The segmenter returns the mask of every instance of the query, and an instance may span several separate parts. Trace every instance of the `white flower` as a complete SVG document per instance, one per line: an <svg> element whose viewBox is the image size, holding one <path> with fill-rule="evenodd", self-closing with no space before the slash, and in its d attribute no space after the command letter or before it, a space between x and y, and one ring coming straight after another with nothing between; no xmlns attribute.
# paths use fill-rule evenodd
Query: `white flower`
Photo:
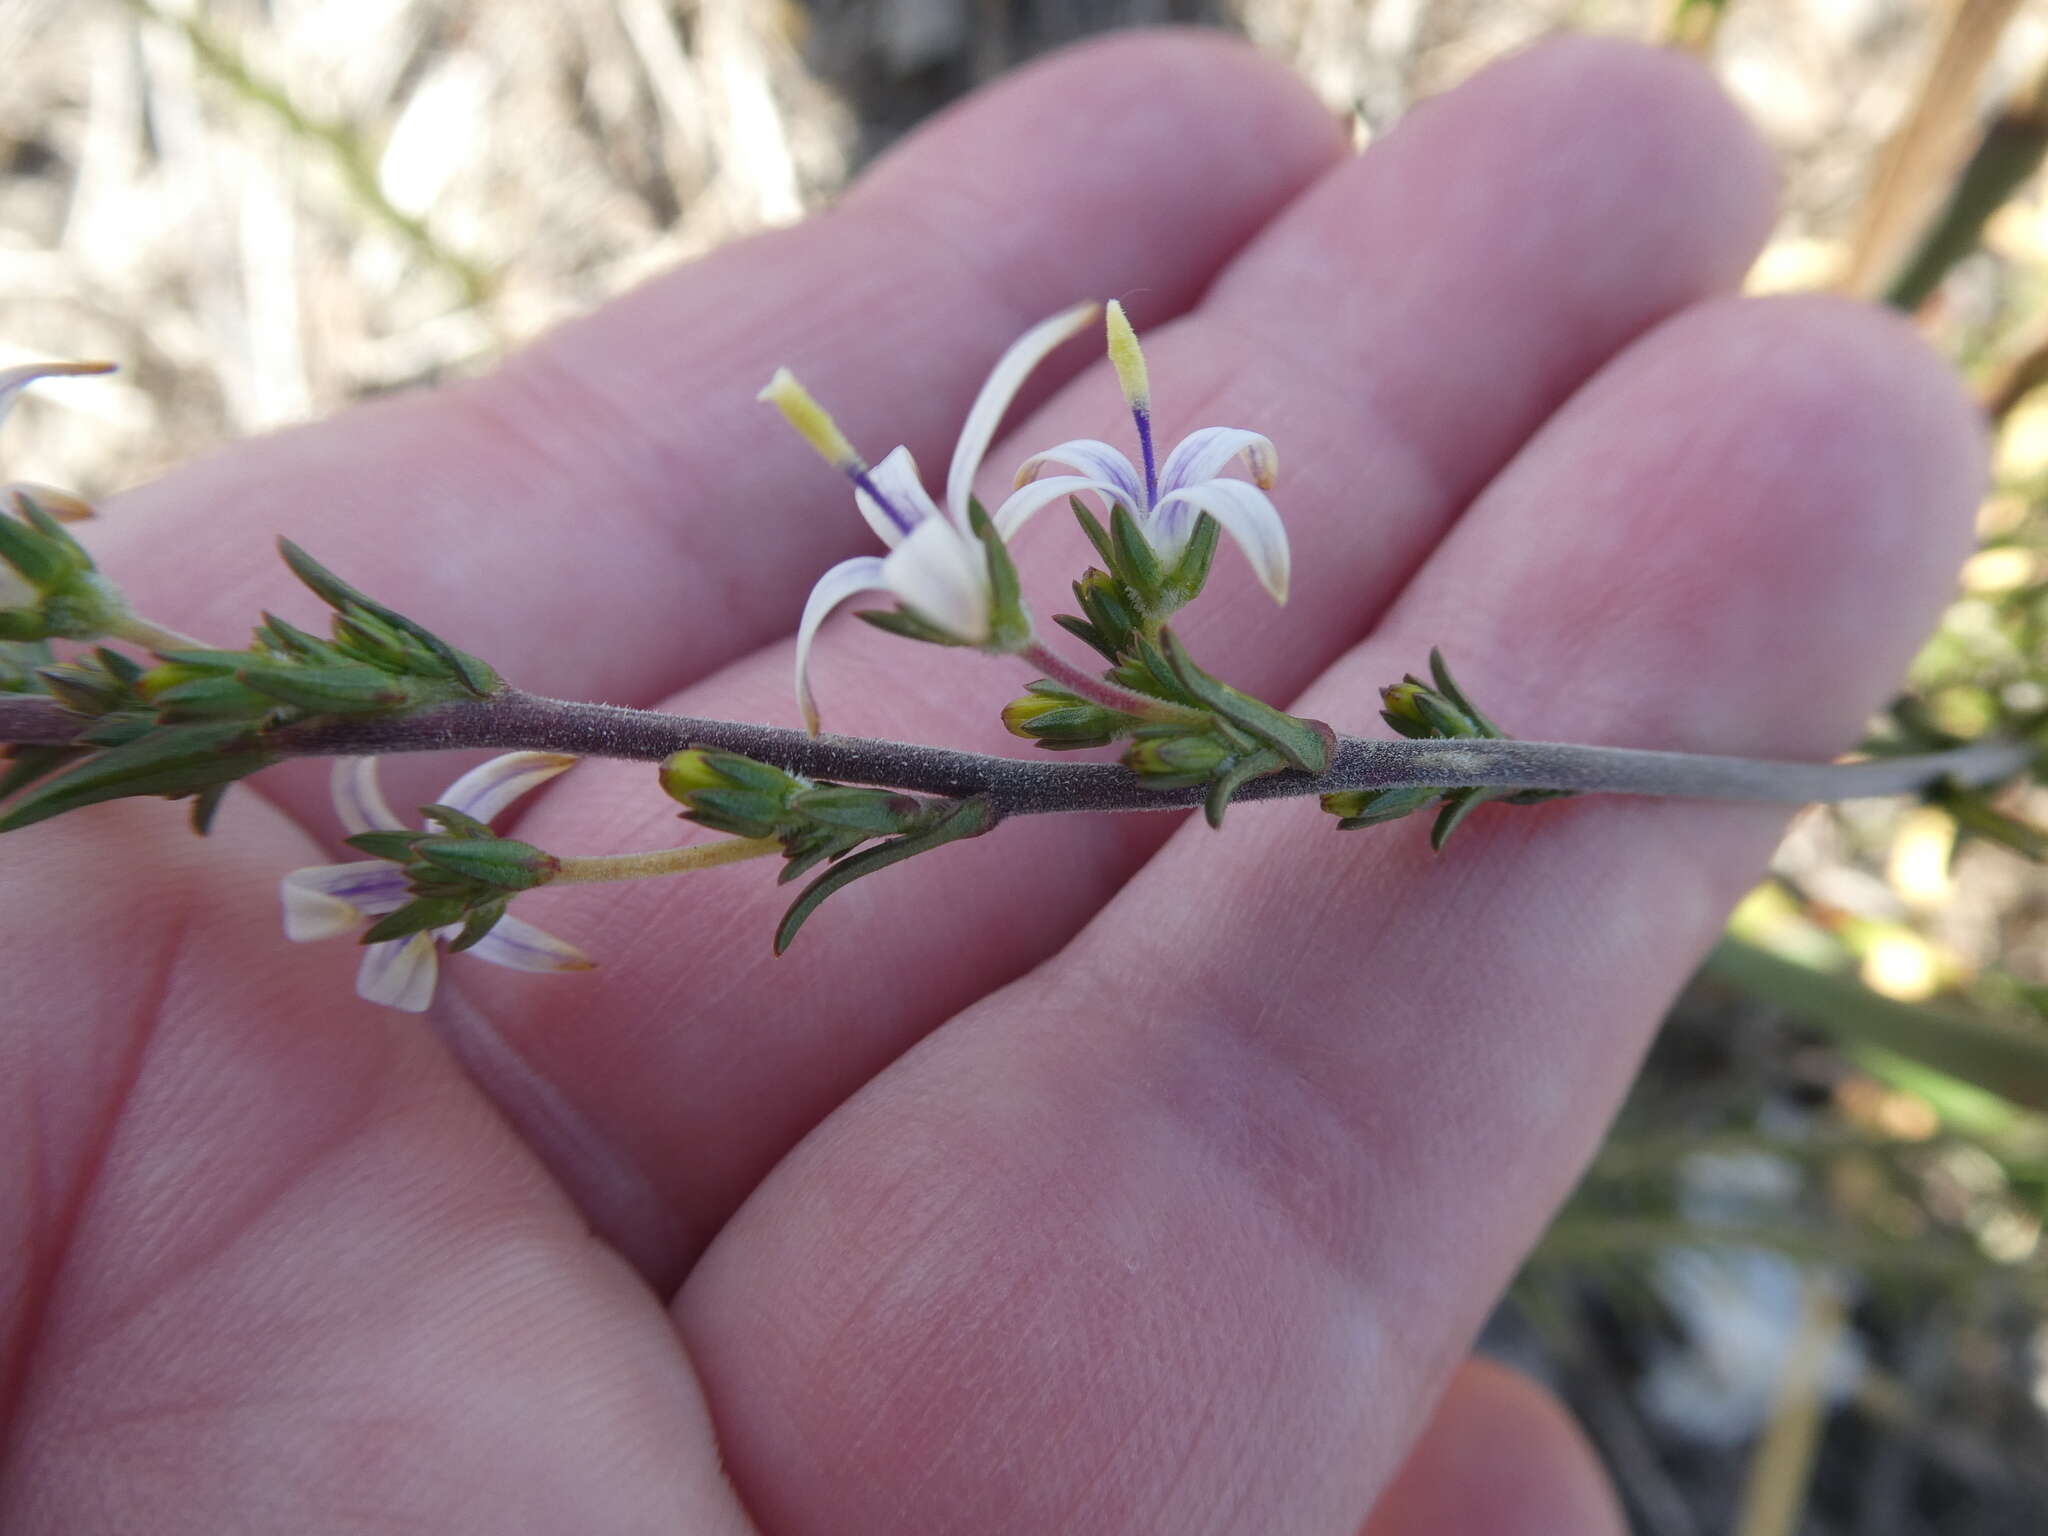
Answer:
<svg viewBox="0 0 2048 1536"><path fill-rule="evenodd" d="M971 528L969 510L974 479L1001 420L1031 369L1092 320L1099 306L1087 302L1056 315L1031 328L1001 356L978 395L963 426L948 473L943 511L925 490L910 452L900 445L870 469L829 416L786 369L780 369L758 398L776 405L807 442L854 483L857 508L891 552L883 557L857 557L831 567L813 588L799 623L795 665L797 697L808 730L815 735L820 725L806 670L817 630L836 606L862 591L886 591L920 619L962 643L987 647L995 641L995 614L987 550ZM1007 500L992 519L998 529L1011 530L1050 498L1041 498L1019 515Z"/></svg>
<svg viewBox="0 0 2048 1536"><path fill-rule="evenodd" d="M1091 492L1101 497L1107 507L1120 502L1132 515L1154 552L1169 566L1180 558L1202 515L1206 513L1239 543L1262 585L1277 602L1286 602L1290 577L1290 550L1278 511L1266 493L1278 470L1274 444L1262 434L1235 428L1209 427L1188 434L1157 467L1152 436L1148 377L1137 339L1119 303L1107 305L1108 351L1136 423L1143 469L1109 444L1091 439L1071 440L1025 459L1015 479L1019 490L1004 502L995 519L998 534L1006 538L1031 514L1052 500ZM1252 482L1223 477L1223 471L1240 456L1253 476ZM1080 473L1037 479L1042 466L1059 463Z"/></svg>
<svg viewBox="0 0 2048 1536"><path fill-rule="evenodd" d="M389 860L373 859L296 869L280 883L286 938L308 941L344 936L411 900L403 867ZM364 999L410 1012L423 1012L430 1003L438 977L437 942L459 934L460 924L365 946L355 988ZM436 801L486 824L522 795L575 764L575 757L543 752L519 752L499 756L461 775ZM494 964L527 971L589 970L594 965L575 947L507 914L467 952ZM381 794L375 757L338 759L332 775L333 804L350 835L371 831L409 831Z"/></svg>
<svg viewBox="0 0 2048 1536"><path fill-rule="evenodd" d="M51 362L0 369L0 424L4 422L25 388L48 377L103 374L112 371L114 364L103 362ZM24 481L0 485L0 516L13 509L17 492L31 495L41 508L61 520L74 520L90 513L90 508L71 493ZM4 561L0 561L0 608L33 607L41 600L42 594Z"/></svg>

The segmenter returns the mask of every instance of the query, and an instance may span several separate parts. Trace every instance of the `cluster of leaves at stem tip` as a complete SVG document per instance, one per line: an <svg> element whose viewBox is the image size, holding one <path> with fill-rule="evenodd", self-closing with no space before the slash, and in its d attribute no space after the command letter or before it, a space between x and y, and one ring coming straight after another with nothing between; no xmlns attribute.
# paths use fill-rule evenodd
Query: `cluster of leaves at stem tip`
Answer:
<svg viewBox="0 0 2048 1536"><path fill-rule="evenodd" d="M324 640L266 612L245 650L223 650L159 643L148 666L102 643L60 662L45 636L0 643L0 692L44 695L88 724L62 745L18 745L10 751L0 797L16 796L0 820L4 832L85 806L133 795L192 799L194 826L203 833L230 784L280 759L292 730L332 720L403 715L450 700L487 698L504 686L490 667L345 583L287 540L280 545L289 568L333 610L330 636ZM100 639L99 631L67 638Z"/></svg>
<svg viewBox="0 0 2048 1536"><path fill-rule="evenodd" d="M1492 801L1521 806L1569 796L1567 791L1462 787L1406 786L1388 789L1344 791L1322 797L1323 810L1339 817L1339 830L1361 829L1399 819L1434 804L1440 807L1430 833L1432 847L1440 851L1450 836L1479 805ZM1398 733L1411 739L1510 739L1471 699L1455 680L1438 647L1429 655L1429 683L1411 674L1381 690L1383 720Z"/></svg>
<svg viewBox="0 0 2048 1536"><path fill-rule="evenodd" d="M1253 778L1290 769L1314 776L1326 770L1335 735L1326 724L1289 715L1218 680L1199 666L1165 619L1199 593L1209 573L1220 531L1212 518L1202 517L1177 561L1164 563L1121 503L1113 507L1107 526L1076 498L1071 508L1107 568L1090 567L1072 586L1081 615L1057 615L1054 622L1098 652L1107 664L1106 680L1133 696L1131 708L1119 709L1050 680L1037 680L1002 712L1007 728L1049 750L1066 751L1128 742L1121 759L1146 788L1161 791L1206 787L1205 815L1217 827L1232 796Z"/></svg>

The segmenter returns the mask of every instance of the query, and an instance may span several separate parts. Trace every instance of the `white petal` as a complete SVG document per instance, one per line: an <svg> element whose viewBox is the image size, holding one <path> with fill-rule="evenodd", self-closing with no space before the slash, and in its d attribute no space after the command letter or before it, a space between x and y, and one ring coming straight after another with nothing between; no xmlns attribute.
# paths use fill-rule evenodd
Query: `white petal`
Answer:
<svg viewBox="0 0 2048 1536"><path fill-rule="evenodd" d="M1271 440L1260 434L1241 429L1215 427L1196 430L1180 441L1169 454L1160 471L1160 496L1219 477L1234 458L1242 456L1256 486L1269 488L1277 475L1277 451Z"/></svg>
<svg viewBox="0 0 2048 1536"><path fill-rule="evenodd" d="M490 963L523 971L552 972L593 969L595 964L576 947L510 915L501 918L484 938L466 952Z"/></svg>
<svg viewBox="0 0 2048 1536"><path fill-rule="evenodd" d="M966 527L967 509L973 483L1000 422L1028 374L1059 345L1092 323L1100 307L1091 302L1075 306L1032 327L1001 356L979 393L962 428L948 474L946 488L946 510L961 527Z"/></svg>
<svg viewBox="0 0 2048 1536"><path fill-rule="evenodd" d="M899 446L867 472L870 482L913 527L927 519L939 515L939 510L923 487L915 462L907 447ZM857 486L855 492L856 504L870 526L888 547L894 548L908 535L871 496Z"/></svg>
<svg viewBox="0 0 2048 1536"><path fill-rule="evenodd" d="M438 958L433 935L422 931L400 939L367 945L359 970L355 989L364 999L407 1012L424 1012L431 1002L438 975Z"/></svg>
<svg viewBox="0 0 2048 1536"><path fill-rule="evenodd" d="M1052 502L1071 496L1094 493L1103 497L1106 504L1121 497L1119 486L1083 476L1053 476L1020 486L994 512L993 521L998 534L1006 540L1027 520Z"/></svg>
<svg viewBox="0 0 2048 1536"><path fill-rule="evenodd" d="M1208 513L1239 543L1262 585L1278 603L1286 603L1290 578L1290 552L1286 532L1276 507L1263 491L1246 482L1230 479L1216 479L1163 496L1155 512L1154 542L1169 558L1183 548L1200 511Z"/></svg>
<svg viewBox="0 0 2048 1536"><path fill-rule="evenodd" d="M1048 463L1057 463L1077 471L1082 475L1114 488L1113 494L1135 514L1142 514L1146 509L1139 472L1126 456L1109 444L1096 440L1083 439L1066 442L1027 458L1017 471L1014 483L1020 487L1037 477L1042 466Z"/></svg>
<svg viewBox="0 0 2048 1536"><path fill-rule="evenodd" d="M101 374L113 371L115 365L105 362L51 362L23 365L0 370L0 422L4 420L18 396L27 386L42 379L56 376Z"/></svg>
<svg viewBox="0 0 2048 1536"><path fill-rule="evenodd" d="M986 551L979 540L958 531L950 521L940 519L923 524L883 561L885 585L904 605L939 628L969 644L981 644L990 633L992 599L987 572Z"/></svg>
<svg viewBox="0 0 2048 1536"><path fill-rule="evenodd" d="M330 782L334 807L349 836L373 830L402 831L408 827L391 809L381 790L377 758L373 757L338 758L331 771Z"/></svg>
<svg viewBox="0 0 2048 1536"><path fill-rule="evenodd" d="M488 824L515 800L576 764L578 759L571 755L534 751L506 753L469 770L445 789L438 802Z"/></svg>
<svg viewBox="0 0 2048 1536"><path fill-rule="evenodd" d="M831 567L814 586L805 605L796 640L795 679L798 704L808 732L815 736L819 730L819 719L807 674L808 659L817 630L831 611L848 598L860 592L887 589L884 558L868 556L848 560ZM950 527L941 519L931 520L924 527Z"/></svg>
<svg viewBox="0 0 2048 1536"><path fill-rule="evenodd" d="M394 910L409 899L407 880L400 866L389 861L375 859L338 864L306 867L288 873L279 884L287 939L303 942L336 937L360 926L364 918Z"/></svg>

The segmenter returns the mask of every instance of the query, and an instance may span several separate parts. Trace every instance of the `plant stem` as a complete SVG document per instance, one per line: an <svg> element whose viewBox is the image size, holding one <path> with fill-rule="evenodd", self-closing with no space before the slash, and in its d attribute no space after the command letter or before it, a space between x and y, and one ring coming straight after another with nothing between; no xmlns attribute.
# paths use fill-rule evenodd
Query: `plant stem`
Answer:
<svg viewBox="0 0 2048 1536"><path fill-rule="evenodd" d="M1051 680L1079 696L1121 713L1151 720L1184 722L1189 724L1206 723L1208 717L1200 712L1129 690L1084 671L1063 659L1040 641L1033 641L1028 647L1016 654Z"/></svg>
<svg viewBox="0 0 2048 1536"><path fill-rule="evenodd" d="M705 844L632 853L563 859L550 884L609 882L649 878L715 867L782 853L782 845L774 839L733 838Z"/></svg>
<svg viewBox="0 0 2048 1536"><path fill-rule="evenodd" d="M690 746L732 751L808 777L952 797L985 795L998 815L1179 809L1202 803L1202 789L1151 791L1121 765L1006 758L928 746L827 735L813 739L799 730L544 698L508 688L486 699L457 701L402 716L333 718L273 729L262 736L262 749L284 756L359 755L471 747L568 752L575 755L656 762ZM1994 738L1945 752L1841 764L1784 762L1517 740L1372 740L1339 736L1328 771L1318 777L1289 771L1251 780L1234 797L1239 802L1407 786L1519 788L1787 804L1923 793L1945 782L1968 786L1994 785L2026 770L2035 753L2027 743ZM0 743L66 745L91 723L43 696L0 695Z"/></svg>
<svg viewBox="0 0 2048 1536"><path fill-rule="evenodd" d="M207 643L131 613L120 620L108 631L111 635L156 653L172 650L211 650Z"/></svg>

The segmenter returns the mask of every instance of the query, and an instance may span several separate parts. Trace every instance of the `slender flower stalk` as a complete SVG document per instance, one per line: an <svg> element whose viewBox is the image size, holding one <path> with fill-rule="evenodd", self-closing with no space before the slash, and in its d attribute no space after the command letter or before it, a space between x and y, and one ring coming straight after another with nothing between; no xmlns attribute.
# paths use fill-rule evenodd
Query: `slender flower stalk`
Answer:
<svg viewBox="0 0 2048 1536"><path fill-rule="evenodd" d="M1210 717L1201 712L1126 689L1074 666L1041 642L1035 641L1017 654L1044 676L1081 697L1121 713L1155 721L1172 721L1190 724L1206 724Z"/></svg>
<svg viewBox="0 0 2048 1536"><path fill-rule="evenodd" d="M643 879L706 869L784 853L783 844L776 838L730 838L710 843L616 855L563 858L552 884L594 883Z"/></svg>
<svg viewBox="0 0 2048 1536"><path fill-rule="evenodd" d="M286 938L306 942L347 935L406 905L413 898L404 868L387 858L302 868L284 876L280 890ZM409 1012L425 1012L438 983L438 946L461 935L460 922L365 945L355 988L364 999ZM437 803L479 823L488 823L518 798L572 766L577 758L557 753L517 752L496 758L464 774L444 791ZM594 963L573 946L520 919L505 914L468 950L480 959L517 970L552 972L592 969ZM332 795L337 815L351 835L409 830L382 795L374 756L339 759L332 773Z"/></svg>

